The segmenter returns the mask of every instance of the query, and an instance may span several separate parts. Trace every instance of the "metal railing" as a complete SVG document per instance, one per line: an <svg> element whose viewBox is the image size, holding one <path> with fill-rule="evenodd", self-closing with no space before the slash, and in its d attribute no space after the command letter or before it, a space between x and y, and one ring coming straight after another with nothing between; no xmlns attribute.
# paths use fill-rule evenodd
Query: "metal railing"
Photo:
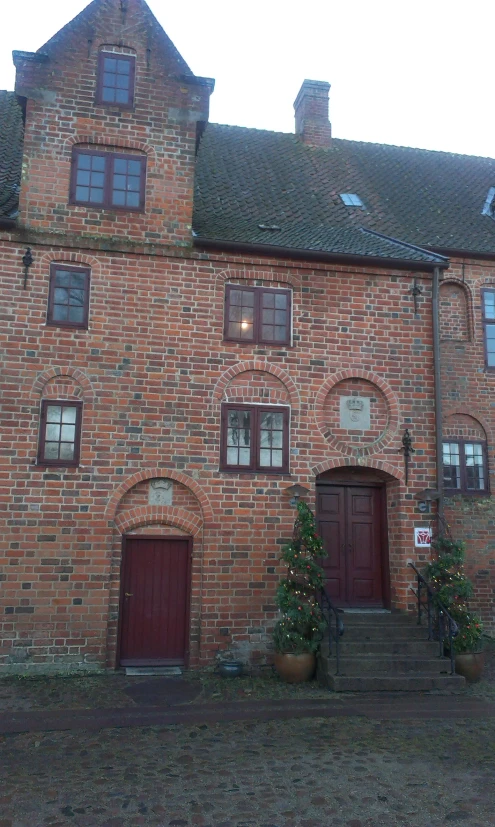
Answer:
<svg viewBox="0 0 495 827"><path fill-rule="evenodd" d="M411 585L411 589L415 595L417 600L418 625L422 625L423 612L426 612L428 627L428 640L439 640L439 657L444 657L446 645L448 646L450 656L451 674L455 674L455 655L453 645L453 640L459 631L458 625L440 599L435 591L413 563L408 564L416 573L417 592Z"/></svg>
<svg viewBox="0 0 495 827"><path fill-rule="evenodd" d="M328 634L329 656L333 654L332 642L334 645L336 660L336 675L340 675L340 649L339 644L340 638L344 633L344 624L341 615L335 607L326 592L325 588L321 588L319 592L319 603L323 613L327 621Z"/></svg>

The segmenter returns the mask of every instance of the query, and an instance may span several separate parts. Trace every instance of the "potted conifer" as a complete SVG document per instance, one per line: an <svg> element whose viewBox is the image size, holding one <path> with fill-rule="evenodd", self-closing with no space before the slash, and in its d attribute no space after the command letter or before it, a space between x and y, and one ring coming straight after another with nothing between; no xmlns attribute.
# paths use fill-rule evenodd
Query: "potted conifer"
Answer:
<svg viewBox="0 0 495 827"><path fill-rule="evenodd" d="M464 573L465 543L453 540L451 536L441 535L431 544L439 556L426 567L426 577L431 582L437 597L443 604L457 625L458 630L453 640L456 672L463 675L469 683L480 679L484 664L484 655L482 651L482 624L480 618L469 609L469 601L473 593L472 584Z"/></svg>
<svg viewBox="0 0 495 827"><path fill-rule="evenodd" d="M274 629L274 641L275 651L274 664L279 675L287 681L293 683L308 680L314 675L316 663L316 655L326 627L326 621L317 599L317 592L324 584L324 571L316 561L324 555L321 538L317 535L314 515L305 502L299 502L297 506L298 513L291 542L283 548L282 559L287 565L287 575L280 583L277 589L276 601L282 615Z"/></svg>

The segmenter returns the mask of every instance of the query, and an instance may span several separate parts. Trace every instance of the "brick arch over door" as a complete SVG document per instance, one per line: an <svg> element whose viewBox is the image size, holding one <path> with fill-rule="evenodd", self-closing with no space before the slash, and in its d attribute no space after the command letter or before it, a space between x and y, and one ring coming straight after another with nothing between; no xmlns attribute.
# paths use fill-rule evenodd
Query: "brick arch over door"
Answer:
<svg viewBox="0 0 495 827"><path fill-rule="evenodd" d="M62 367L55 366L44 371L37 376L33 384L33 392L42 395L47 383L54 378L63 377L69 377L79 384L82 390L82 397L84 402L92 402L94 398L94 391L91 382L83 371L78 368Z"/></svg>
<svg viewBox="0 0 495 827"><path fill-rule="evenodd" d="M132 509L121 513L115 519L115 527L122 535L141 526L162 524L176 527L186 532L194 537L201 531L202 525L202 521L195 515L185 509L168 506L150 506Z"/></svg>
<svg viewBox="0 0 495 827"><path fill-rule="evenodd" d="M388 474L399 482L404 482L404 471L388 462L367 457L357 460L353 458L343 457L338 458L327 459L312 468L312 473L317 476L331 469L338 468L353 467L370 468L382 471Z"/></svg>
<svg viewBox="0 0 495 827"><path fill-rule="evenodd" d="M202 509L204 522L208 523L213 521L213 509L206 494L202 488L198 483L185 473L166 468L158 468L153 469L146 469L135 473L122 482L109 499L106 511L109 520L114 521L118 506L123 496L132 488L137 484L148 479L155 479L159 478L172 479L189 488L196 497Z"/></svg>
<svg viewBox="0 0 495 827"><path fill-rule="evenodd" d="M281 368L266 361L256 360L252 360L239 363L227 369L218 380L213 392L213 400L219 404L222 400L224 392L234 377L244 372L263 372L271 374L280 380L285 386L290 397L292 411L293 415L299 413L300 402L299 393L296 385L289 375Z"/></svg>

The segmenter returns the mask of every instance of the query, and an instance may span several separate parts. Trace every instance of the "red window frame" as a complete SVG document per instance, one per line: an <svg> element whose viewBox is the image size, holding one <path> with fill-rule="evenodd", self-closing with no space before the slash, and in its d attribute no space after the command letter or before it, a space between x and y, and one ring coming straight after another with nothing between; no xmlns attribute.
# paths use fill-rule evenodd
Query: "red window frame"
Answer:
<svg viewBox="0 0 495 827"><path fill-rule="evenodd" d="M290 346L291 342L291 327L292 305L291 307L292 292L290 289L261 287L246 287L241 284L230 284L226 284L225 299L224 324L224 340L246 344L265 344L279 346L279 347ZM274 294L276 295L285 294L287 298L287 320L285 336L284 340L279 340L264 338L262 334L262 322L263 296L269 294ZM244 292L252 293L254 298L253 305L254 310L253 319L253 337L248 339L229 335L230 310L231 304L230 298L232 290L240 290Z"/></svg>
<svg viewBox="0 0 495 827"><path fill-rule="evenodd" d="M223 403L221 417L221 432L220 471L254 472L279 475L289 473L289 447L290 425L290 409L286 406L245 405L247 404ZM250 465L230 465L227 460L227 447L228 413L233 410L238 411L249 411L251 415L250 426ZM283 454L281 466L262 466L259 461L261 422L262 413L272 413L283 414L283 439L282 450Z"/></svg>
<svg viewBox="0 0 495 827"><path fill-rule="evenodd" d="M482 440L452 438L444 437L443 444L455 444L459 446L459 478L460 484L458 488L449 487L444 478L444 489L445 493L452 495L457 493L469 496L478 495L489 494L488 459L486 442ZM467 468L465 448L466 445L480 445L482 450L482 464L484 480L484 488L468 488L467 481Z"/></svg>
<svg viewBox="0 0 495 827"><path fill-rule="evenodd" d="M69 264L61 263L52 263L50 266L50 276L49 291L47 311L47 324L51 326L63 327L81 329L87 329L88 325L89 313L90 279L90 268L73 266ZM55 300L55 291L57 287L56 281L58 272L76 273L85 275L83 314L83 318L81 322L75 322L68 319L62 320L54 318L54 305L58 304ZM68 306L70 308L70 296Z"/></svg>
<svg viewBox="0 0 495 827"><path fill-rule="evenodd" d="M119 53L109 52L103 50L99 52L98 60L97 77L95 103L100 106L113 107L120 109L134 109L134 103L135 73L136 60L134 56ZM112 59L124 61L130 64L128 76L129 82L127 90L128 94L128 99L126 103L115 101L108 101L103 99L104 79L104 63L105 59ZM119 88L117 86L108 88Z"/></svg>
<svg viewBox="0 0 495 827"><path fill-rule="evenodd" d="M495 331L495 319L486 319L485 298L489 293L495 297L495 290L491 289L481 289L482 303L482 310L483 330L484 346L485 366L488 371L495 371L495 350L491 352L494 359L493 364L489 364L488 337L487 332L487 328L493 328ZM493 340L495 344L495 336Z"/></svg>
<svg viewBox="0 0 495 827"><path fill-rule="evenodd" d="M47 466L68 467L74 467L79 464L80 456L81 429L82 421L82 402L71 400L56 400L48 399L41 402L38 454L37 461L39 465ZM69 442L74 445L74 455L72 459L54 458L45 458L45 448L46 442L58 442L60 445L65 440L47 440L47 410L49 406L59 406L62 408L75 408L76 412L74 437L74 441Z"/></svg>
<svg viewBox="0 0 495 827"><path fill-rule="evenodd" d="M146 162L146 156L139 155L74 148L72 154L71 178L70 183L69 200L70 204L89 207L95 210L104 210L132 212L144 212L145 206ZM78 199L76 191L77 184L78 160L81 156L99 157L104 159L103 180L103 200L100 202ZM130 161L136 161L140 164L139 183L139 206L119 205L113 203L114 181L114 173L115 164L117 160Z"/></svg>

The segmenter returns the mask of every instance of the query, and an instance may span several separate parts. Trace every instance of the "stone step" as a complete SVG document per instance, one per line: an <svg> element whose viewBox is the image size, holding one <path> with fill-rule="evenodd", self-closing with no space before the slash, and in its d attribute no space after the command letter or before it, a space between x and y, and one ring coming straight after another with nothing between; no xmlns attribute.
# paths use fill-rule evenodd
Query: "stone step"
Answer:
<svg viewBox="0 0 495 827"><path fill-rule="evenodd" d="M461 675L395 675L377 676L363 675L343 676L327 675L326 684L330 689L340 692L407 691L430 691L434 690L457 691L465 685L465 679Z"/></svg>
<svg viewBox="0 0 495 827"><path fill-rule="evenodd" d="M341 637L341 640L371 642L398 640L408 639L428 642L428 631L426 627L418 626L415 624L408 626L403 624L395 626L385 627L381 625L361 627L344 624L344 633ZM335 627L331 627L332 633Z"/></svg>
<svg viewBox="0 0 495 827"><path fill-rule="evenodd" d="M404 637L400 639L385 639L378 641L348 640L345 635L339 641L339 650L342 655L358 655L362 654L371 655L387 655L410 656L417 655L425 657L433 657L438 656L439 648L439 642L423 640L413 640ZM321 655L328 655L329 647L328 641L322 642L321 651ZM332 640L332 654L335 655L335 642Z"/></svg>
<svg viewBox="0 0 495 827"><path fill-rule="evenodd" d="M414 674L433 675L450 674L451 669L450 660L446 658L425 658L397 656L362 655L356 656L343 656L339 658L340 668L340 674L348 676L355 675L364 675L377 676L394 675L401 676ZM321 656L321 668L327 668L330 674L335 672L336 664L335 658L326 658Z"/></svg>
<svg viewBox="0 0 495 827"><path fill-rule="evenodd" d="M380 625L386 626L391 625L415 625L417 622L417 617L413 614L398 612L357 612L344 610L338 612L345 625L354 626L371 625L375 626Z"/></svg>

